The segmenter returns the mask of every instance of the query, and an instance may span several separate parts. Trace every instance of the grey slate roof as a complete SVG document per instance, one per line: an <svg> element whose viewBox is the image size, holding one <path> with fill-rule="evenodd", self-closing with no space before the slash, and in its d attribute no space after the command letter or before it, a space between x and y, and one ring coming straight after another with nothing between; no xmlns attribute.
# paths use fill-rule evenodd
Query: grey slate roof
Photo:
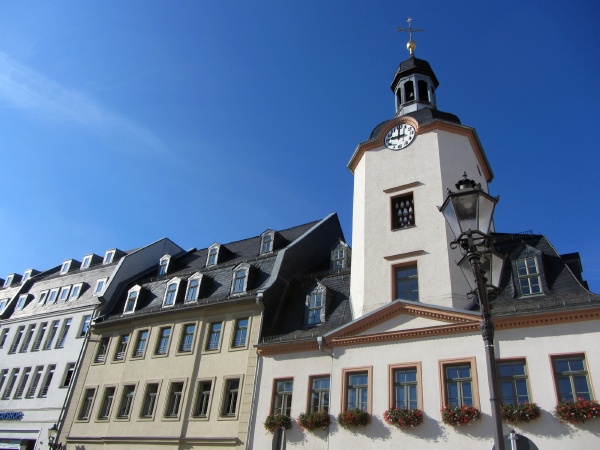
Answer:
<svg viewBox="0 0 600 450"><path fill-rule="evenodd" d="M412 55L409 59L404 61L400 63L399 67L394 77L394 80L391 87L393 92L395 87L395 86L400 78L410 75L414 73L418 73L428 75L432 80L436 89L440 85L429 63L425 60L419 59Z"/></svg>

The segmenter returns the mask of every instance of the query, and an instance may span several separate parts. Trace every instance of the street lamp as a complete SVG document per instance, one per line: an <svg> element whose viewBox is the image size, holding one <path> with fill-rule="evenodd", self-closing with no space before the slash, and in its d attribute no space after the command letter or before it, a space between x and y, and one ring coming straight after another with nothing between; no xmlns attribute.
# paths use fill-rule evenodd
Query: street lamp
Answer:
<svg viewBox="0 0 600 450"><path fill-rule="evenodd" d="M56 423L52 426L52 427L48 429L48 444L49 448L53 450L59 449L63 446L62 445L61 443L55 443L59 430Z"/></svg>
<svg viewBox="0 0 600 450"><path fill-rule="evenodd" d="M497 385L497 379L494 348L494 326L491 320L491 310L489 301L488 288L492 291L498 289L504 260L502 256L491 250L492 239L489 235L492 223L494 208L500 197L492 197L482 190L481 185L477 184L464 173L463 179L456 183L457 192L448 191L444 204L439 209L443 214L455 237L454 241L450 243L451 248L459 248L465 256L459 263L463 268L470 266L475 278L476 290L479 300L482 319L480 327L484 343L489 385L492 416L494 423L494 434L495 450L504 450L503 434ZM489 280L485 277L489 273Z"/></svg>

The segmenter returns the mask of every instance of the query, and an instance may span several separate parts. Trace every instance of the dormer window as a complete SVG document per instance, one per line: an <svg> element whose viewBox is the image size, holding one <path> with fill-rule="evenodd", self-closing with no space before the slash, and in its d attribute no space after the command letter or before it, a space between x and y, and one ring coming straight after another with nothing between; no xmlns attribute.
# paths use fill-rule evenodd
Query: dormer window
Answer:
<svg viewBox="0 0 600 450"><path fill-rule="evenodd" d="M265 254L269 253L273 251L274 236L274 232L275 231L269 230L263 234L261 240L260 254Z"/></svg>
<svg viewBox="0 0 600 450"><path fill-rule="evenodd" d="M110 250L105 253L105 254L103 262L104 265L112 263L114 259L115 254L115 250Z"/></svg>
<svg viewBox="0 0 600 450"><path fill-rule="evenodd" d="M96 285L94 291L94 296L100 296L104 290L107 279L105 278L103 279L101 279L97 280Z"/></svg>
<svg viewBox="0 0 600 450"><path fill-rule="evenodd" d="M233 278L231 292L233 294L237 294L246 292L247 286L249 268L249 264L241 264L235 268L233 274Z"/></svg>
<svg viewBox="0 0 600 450"><path fill-rule="evenodd" d="M305 325L310 326L319 325L325 321L326 288L319 283L316 288L306 296L305 311Z"/></svg>
<svg viewBox="0 0 600 450"><path fill-rule="evenodd" d="M38 304L41 305L43 305L47 298L48 292L49 291L44 291L40 293L40 296Z"/></svg>
<svg viewBox="0 0 600 450"><path fill-rule="evenodd" d="M125 314L134 312L141 288L138 284L129 290L123 313Z"/></svg>
<svg viewBox="0 0 600 450"><path fill-rule="evenodd" d="M170 262L170 255L164 255L160 260L160 262L158 272L158 276L161 276L167 274L169 262Z"/></svg>
<svg viewBox="0 0 600 450"><path fill-rule="evenodd" d="M532 256L526 258L518 259L516 263L519 284L521 292L521 295L525 296L539 294L542 292L541 287L540 273L536 257Z"/></svg>
<svg viewBox="0 0 600 450"><path fill-rule="evenodd" d="M0 313L2 313L7 304L9 299L4 299L0 300ZM6 328L5 329L6 331Z"/></svg>
<svg viewBox="0 0 600 450"><path fill-rule="evenodd" d="M71 260L68 260L63 263L60 270L60 274L66 274L69 270L71 264Z"/></svg>
<svg viewBox="0 0 600 450"><path fill-rule="evenodd" d="M187 290L185 298L185 302L192 302L197 300L199 295L200 285L202 279L202 275L197 272L188 279L188 283Z"/></svg>
<svg viewBox="0 0 600 450"><path fill-rule="evenodd" d="M175 278L168 282L163 303L163 307L170 307L174 305L176 300L180 280L179 278Z"/></svg>
<svg viewBox="0 0 600 450"><path fill-rule="evenodd" d="M341 241L331 252L331 270L340 270L345 268L349 266L348 262L349 252L349 248L347 244Z"/></svg>
<svg viewBox="0 0 600 450"><path fill-rule="evenodd" d="M24 306L28 296L27 294L24 294L20 296L19 297L16 307L17 310L22 310Z"/></svg>
<svg viewBox="0 0 600 450"><path fill-rule="evenodd" d="M213 244L210 248L209 246L207 261L206 266L210 266L215 265L217 264L218 258L219 248L220 248L219 244Z"/></svg>
<svg viewBox="0 0 600 450"><path fill-rule="evenodd" d="M14 276L14 274L9 274L11 275L8 275L4 283L3 287L9 287L12 283Z"/></svg>
<svg viewBox="0 0 600 450"><path fill-rule="evenodd" d="M29 269L24 272L23 277L21 281L21 284L25 283L31 276L32 272L32 269Z"/></svg>
<svg viewBox="0 0 600 450"><path fill-rule="evenodd" d="M56 288L51 290L50 291L47 302L49 304L54 304L58 296L58 292L59 290L60 289Z"/></svg>
<svg viewBox="0 0 600 450"><path fill-rule="evenodd" d="M80 268L80 270L86 269L90 267L92 259L92 255L85 255L83 259Z"/></svg>
<svg viewBox="0 0 600 450"><path fill-rule="evenodd" d="M79 296L81 292L82 287L82 283L80 283L73 286L69 300L77 299Z"/></svg>
<svg viewBox="0 0 600 450"><path fill-rule="evenodd" d="M68 298L71 287L70 284L69 286L65 286L61 288L59 298L60 301L66 301Z"/></svg>

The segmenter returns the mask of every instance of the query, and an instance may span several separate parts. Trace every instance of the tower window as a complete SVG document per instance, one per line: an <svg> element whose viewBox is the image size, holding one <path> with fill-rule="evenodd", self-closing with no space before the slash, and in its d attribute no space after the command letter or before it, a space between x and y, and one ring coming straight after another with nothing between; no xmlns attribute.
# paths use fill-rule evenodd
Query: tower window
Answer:
<svg viewBox="0 0 600 450"><path fill-rule="evenodd" d="M404 96L405 102L410 102L415 100L415 92L414 85L413 81L407 81L404 85Z"/></svg>
<svg viewBox="0 0 600 450"><path fill-rule="evenodd" d="M392 230L402 229L415 226L415 217L413 192L401 196L395 197L391 199L391 226Z"/></svg>
<svg viewBox="0 0 600 450"><path fill-rule="evenodd" d="M430 100L429 99L428 86L427 82L423 80L419 80L417 84L418 88L418 91L419 101L424 101L429 102Z"/></svg>
<svg viewBox="0 0 600 450"><path fill-rule="evenodd" d="M394 270L395 274L395 282L396 292L395 298L397 299L419 301L417 265L412 263L412 265L396 267Z"/></svg>

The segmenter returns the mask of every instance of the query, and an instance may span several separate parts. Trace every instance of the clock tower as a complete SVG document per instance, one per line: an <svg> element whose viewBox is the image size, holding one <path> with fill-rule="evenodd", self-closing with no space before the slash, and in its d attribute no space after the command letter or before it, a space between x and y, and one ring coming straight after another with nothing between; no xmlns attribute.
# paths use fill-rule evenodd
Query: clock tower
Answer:
<svg viewBox="0 0 600 450"><path fill-rule="evenodd" d="M400 64L391 84L395 108L394 117L376 126L367 141L358 145L348 165L354 177L352 240L353 252L351 287L351 300L354 317L359 317L396 299L410 300L443 307L462 309L470 302L467 296L471 289L468 282L472 276L463 274L456 263L461 259L460 251L450 249L449 243L455 239L437 207L443 204L447 189L455 190L454 185L465 172L486 191L493 174L475 130L462 124L456 115L437 110L436 91L439 83L429 63L414 56L415 45L411 34L420 30L411 28L409 18L409 29L398 29L411 33L408 44L409 58Z"/></svg>

